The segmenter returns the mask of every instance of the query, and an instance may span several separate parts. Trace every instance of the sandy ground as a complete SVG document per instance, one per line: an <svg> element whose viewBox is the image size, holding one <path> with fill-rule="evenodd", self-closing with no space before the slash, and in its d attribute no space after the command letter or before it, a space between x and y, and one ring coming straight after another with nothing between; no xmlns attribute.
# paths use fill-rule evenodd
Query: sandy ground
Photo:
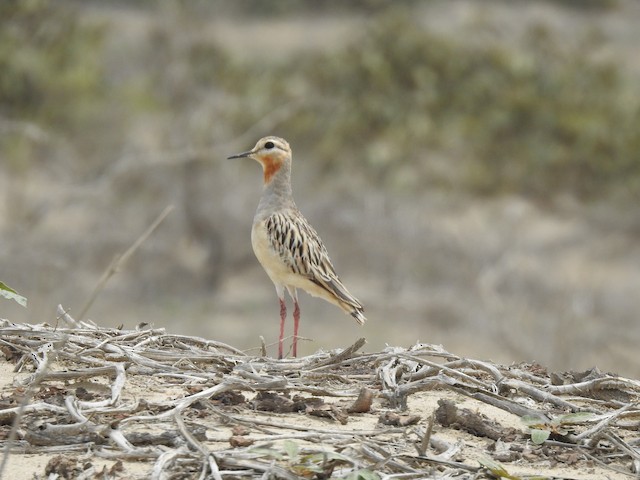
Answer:
<svg viewBox="0 0 640 480"><path fill-rule="evenodd" d="M409 413L417 415L424 419L430 417L436 409L438 400L447 399L454 400L459 408L466 408L484 415L502 426L523 430L519 418L494 407L447 392L438 391L415 394L409 402ZM629 479L629 475L619 474L592 464L572 466L558 464L551 466L554 462L543 460L533 465L521 464L507 465L508 471L514 476L535 475L557 478L582 480ZM384 408L377 404L372 412L350 417L348 424L344 426L299 413L294 414L260 413L243 412L245 417L294 424L299 427L320 428L330 428L337 431L370 430L378 428L378 417ZM42 454L14 453L9 456L4 478L44 478L45 467L50 460L64 453L64 448L58 452ZM471 465L477 466L476 461L489 455L486 449L491 441L485 441L465 432L435 426L434 436L450 443L462 445L458 458ZM125 390L125 397L143 399L149 402L161 402L174 393L163 384L144 379L134 379ZM232 430L214 422L207 433L208 440L202 443L212 451L228 448ZM123 471L117 478L141 479L150 478L153 467L153 463L124 460ZM112 469L117 460L99 458L89 450L85 452L75 452L66 456L78 459L81 463L90 462L97 472ZM10 390L15 376L12 372L12 365L2 362L0 372L0 384L3 395ZM248 436L257 440L266 438L257 431ZM282 429L281 435L294 434L298 431ZM333 446L329 442L325 447L331 452ZM409 454L415 453L408 449Z"/></svg>
<svg viewBox="0 0 640 480"><path fill-rule="evenodd" d="M500 461L504 468L513 476L538 475L548 478L593 480L629 478L628 462L613 461L609 466L596 462L580 449L556 449L532 444L519 417L481 401L445 388L427 388L409 395L406 410L393 409L373 384L365 383L367 358L381 358L377 376L384 376L385 367L395 368L402 357L383 366L390 358L388 354L367 354L360 361L322 374L317 369L289 372L287 365L303 365L329 357L325 355L275 362L253 357L243 366L242 357L217 356L209 351L212 362L205 371L190 361L188 351L174 349L185 339L173 340L158 330L148 334L134 331L121 333L104 331L96 334L103 346L109 344L137 354L126 369L126 380L116 402L110 407L93 407L112 394L115 383L109 376L95 375L64 380L45 380L38 386L33 403L64 405L62 398L73 400L79 410L94 408L88 419L92 423L109 422L123 434L170 434L177 429L171 417L151 421L127 421L130 417L141 418L160 414L176 402L207 389L220 387L217 381L194 381L202 373L215 376L224 357L236 364L229 376L250 371L259 393L244 389L228 392L236 397L206 397L181 412L191 432L204 431L199 439L202 448L229 456L232 437L253 445L236 446L238 458L246 458L247 453L254 451L256 460L272 455L274 464L286 468L302 468L303 460L286 453L293 442L299 450L352 453L360 448L357 441L344 439L357 432L374 432L363 436L365 444L384 446L400 458L404 455L414 456L429 419L444 400L451 401L459 411L466 409L474 415L480 415L483 423L502 432L502 439L497 441L465 431L465 426L444 426L438 418L431 437L457 450L449 460L476 468L486 459L509 453L511 460ZM116 445L87 443L53 446L30 446L34 433L64 418L43 412L42 416L27 413L18 432L18 444L10 454L3 478L46 478L45 469L50 461L76 468L73 479L82 472L98 472L110 478L146 479L158 467L157 452L146 459L129 460ZM283 398L308 403L305 411L283 413L278 402L261 400L262 393L273 394L259 386L262 379L274 379L269 371L274 368L291 381L300 382L300 390L289 390ZM21 373L16 373L14 361L0 360L0 399L11 403L33 371L27 360ZM353 405L359 385L374 388L373 402L365 413L348 413L340 422L338 414ZM100 347L79 354L80 361L60 360L50 365L50 372L82 372L87 358L94 358ZM176 364L187 367L180 375L170 368L165 372L154 370L145 359L162 358L163 351L170 356L188 354ZM416 418L405 427L384 426L381 422L381 416L395 413ZM74 351L79 338L89 331L84 329L59 352ZM117 336L144 340L130 351ZM333 413L322 418L313 414L312 400L321 404L319 408ZM576 404L593 405L588 395L582 398L565 397ZM537 409L549 408L530 399L519 403ZM633 437L628 429L618 429L617 434L628 442ZM13 326L9 326L6 345L15 345ZM194 351L190 356L204 361L206 350ZM179 444L161 447L166 453L184 448ZM300 381L315 371L319 376L317 381ZM0 427L0 435L6 438L10 425ZM13 347L4 347L5 355L13 355ZM535 366L531 372L541 376L541 367ZM198 478L188 474L186 469L179 478ZM153 451L147 450L136 443L136 452ZM119 354L102 363L108 366ZM403 375L400 368L396 374L400 383ZM395 352L401 356L405 350L396 347ZM364 462L362 468L376 469ZM426 454L436 455L432 447ZM576 434L587 426L578 426ZM425 474L432 468L425 465ZM37 333L28 338L38 339ZM236 430L242 424L243 432ZM68 438L75 438L71 431Z"/></svg>

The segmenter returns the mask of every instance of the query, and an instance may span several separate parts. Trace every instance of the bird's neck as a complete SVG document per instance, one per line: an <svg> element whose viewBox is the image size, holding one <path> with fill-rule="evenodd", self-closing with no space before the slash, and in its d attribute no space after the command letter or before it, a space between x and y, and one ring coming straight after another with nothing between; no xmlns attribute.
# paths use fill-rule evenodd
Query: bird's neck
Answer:
<svg viewBox="0 0 640 480"><path fill-rule="evenodd" d="M257 215L276 210L295 207L292 194L291 181L291 167L289 162L283 162L271 172L268 171L269 166L265 165L264 172L265 181L262 196L258 208Z"/></svg>

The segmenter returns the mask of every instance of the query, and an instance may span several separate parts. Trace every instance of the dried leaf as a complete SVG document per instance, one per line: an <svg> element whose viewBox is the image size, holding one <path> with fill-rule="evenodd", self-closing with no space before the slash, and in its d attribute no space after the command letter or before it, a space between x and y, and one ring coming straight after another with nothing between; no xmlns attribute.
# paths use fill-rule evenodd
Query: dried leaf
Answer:
<svg viewBox="0 0 640 480"><path fill-rule="evenodd" d="M365 413L370 411L373 401L373 391L365 387L360 390L358 397L352 406L347 409L348 413Z"/></svg>
<svg viewBox="0 0 640 480"><path fill-rule="evenodd" d="M394 412L386 412L380 415L378 422L386 425L403 427L413 425L418 423L421 417L417 415L400 415Z"/></svg>
<svg viewBox="0 0 640 480"><path fill-rule="evenodd" d="M234 435L230 437L229 442L231 446L235 448L240 447L246 447L252 445L254 442L254 440L250 438L245 436L240 436Z"/></svg>

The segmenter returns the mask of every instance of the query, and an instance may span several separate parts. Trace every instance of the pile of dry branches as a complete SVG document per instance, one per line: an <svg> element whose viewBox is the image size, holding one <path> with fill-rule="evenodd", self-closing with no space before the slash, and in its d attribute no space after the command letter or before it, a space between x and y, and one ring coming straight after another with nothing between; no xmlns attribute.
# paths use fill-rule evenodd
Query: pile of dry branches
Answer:
<svg viewBox="0 0 640 480"><path fill-rule="evenodd" d="M230 346L201 338L167 334L164 329L144 328L130 331L102 328L90 322L78 322L61 310L59 326L0 323L0 348L8 362L15 363L14 385L3 385L0 400L0 437L5 445L2 469L9 456L35 452L53 456L41 478L126 478L136 478L131 472L125 475L128 461L144 462L149 470L138 478L364 478L524 478L508 472L515 466L545 460L581 462L632 478L640 471L640 382L594 371L579 374L551 375L538 365L503 366L458 357L437 346L419 344L408 349L391 347L379 353L361 353L363 338L347 349L319 353L299 359L276 360L263 356L250 356ZM506 427L477 411L455 405L467 398L526 419L521 428ZM437 397L433 415L415 415L412 411L428 395ZM100 472L89 462L77 462L75 455L84 458L113 459L111 469ZM483 455L478 459L466 454L469 439L477 438ZM468 436L466 442L447 441L446 430ZM358 419L369 428L352 428Z"/></svg>

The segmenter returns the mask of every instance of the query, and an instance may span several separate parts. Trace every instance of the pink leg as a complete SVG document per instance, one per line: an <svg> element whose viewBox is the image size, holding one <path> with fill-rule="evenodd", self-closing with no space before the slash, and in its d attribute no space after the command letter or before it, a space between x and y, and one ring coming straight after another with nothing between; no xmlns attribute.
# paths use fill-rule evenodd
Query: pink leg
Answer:
<svg viewBox="0 0 640 480"><path fill-rule="evenodd" d="M294 310L293 315L294 321L293 352L293 356L297 358L297 347L298 333L300 317L300 310L297 298L294 298Z"/></svg>
<svg viewBox="0 0 640 480"><path fill-rule="evenodd" d="M283 359L283 346L284 330L286 315L286 306L284 298L280 298L280 330L279 334L278 355L278 359Z"/></svg>

